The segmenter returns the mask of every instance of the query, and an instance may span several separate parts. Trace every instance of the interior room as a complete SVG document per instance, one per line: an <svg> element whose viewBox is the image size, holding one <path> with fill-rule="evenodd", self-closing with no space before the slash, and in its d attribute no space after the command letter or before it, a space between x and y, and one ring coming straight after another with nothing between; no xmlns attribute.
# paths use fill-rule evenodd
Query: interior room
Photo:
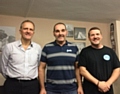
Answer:
<svg viewBox="0 0 120 94"><path fill-rule="evenodd" d="M88 30L92 27L98 27L101 29L103 37L102 43L107 46L114 49L120 60L120 42L119 44L120 38L120 1L118 0L98 0L100 1L92 0L49 0L51 1L45 0L22 0L24 1L18 0L0 0L0 30L2 26L3 27L11 27L15 29L15 40L20 40L19 27L22 21L27 19L32 20L35 24L35 33L33 39L33 41L39 43L43 48L45 44L50 42L54 40L53 31L53 26L58 22L62 22L69 26L71 26L73 31L72 32L73 35L68 35L67 38L68 41L78 43L84 43L86 47L87 46L91 44L90 43L87 37ZM81 39L82 38L76 38L75 27L79 29L84 28L85 33L84 34L85 38ZM119 86L120 80L119 78L114 84L115 94L119 94L120 90L120 84ZM111 23L114 24L114 37L115 43L112 42L113 36L112 39L110 35L111 29ZM0 73L0 87L2 88L5 79ZM115 44L115 50L113 47ZM77 31L78 30L76 28L76 33Z"/></svg>

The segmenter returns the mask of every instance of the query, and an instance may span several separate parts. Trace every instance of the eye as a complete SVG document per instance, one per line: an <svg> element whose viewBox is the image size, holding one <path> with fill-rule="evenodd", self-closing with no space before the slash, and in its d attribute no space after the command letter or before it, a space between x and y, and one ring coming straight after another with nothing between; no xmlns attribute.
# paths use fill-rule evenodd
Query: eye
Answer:
<svg viewBox="0 0 120 94"><path fill-rule="evenodd" d="M34 31L34 29L30 28L23 28L23 30L27 30Z"/></svg>
<svg viewBox="0 0 120 94"><path fill-rule="evenodd" d="M95 34L98 35L100 35L100 33Z"/></svg>
<svg viewBox="0 0 120 94"><path fill-rule="evenodd" d="M55 32L60 32L60 30L55 30Z"/></svg>
<svg viewBox="0 0 120 94"><path fill-rule="evenodd" d="M66 30L64 29L60 30L63 32Z"/></svg>
<svg viewBox="0 0 120 94"><path fill-rule="evenodd" d="M62 31L63 32L67 29L62 29L60 30L55 30L55 32L59 32Z"/></svg>
<svg viewBox="0 0 120 94"><path fill-rule="evenodd" d="M94 36L94 34L90 34L90 36Z"/></svg>
<svg viewBox="0 0 120 94"><path fill-rule="evenodd" d="M23 30L28 30L28 28L23 28Z"/></svg>
<svg viewBox="0 0 120 94"><path fill-rule="evenodd" d="M31 27L30 30L30 31L34 31Z"/></svg>

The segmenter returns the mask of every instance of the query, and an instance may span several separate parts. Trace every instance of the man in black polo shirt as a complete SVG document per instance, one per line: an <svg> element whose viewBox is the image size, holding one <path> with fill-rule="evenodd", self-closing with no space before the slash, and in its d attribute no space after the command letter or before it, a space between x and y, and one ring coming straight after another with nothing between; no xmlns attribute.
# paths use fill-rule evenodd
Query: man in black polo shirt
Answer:
<svg viewBox="0 0 120 94"><path fill-rule="evenodd" d="M88 33L88 37L91 43L91 46L89 46L83 49L80 54L79 59L79 64L78 64L80 71L81 75L84 77L83 86L84 94L115 94L113 93L113 89L112 85L114 81L115 82L119 76L120 72L120 64L118 58L115 53L112 49L101 44L102 36L102 34L99 28L95 27L94 27L90 29Z"/></svg>

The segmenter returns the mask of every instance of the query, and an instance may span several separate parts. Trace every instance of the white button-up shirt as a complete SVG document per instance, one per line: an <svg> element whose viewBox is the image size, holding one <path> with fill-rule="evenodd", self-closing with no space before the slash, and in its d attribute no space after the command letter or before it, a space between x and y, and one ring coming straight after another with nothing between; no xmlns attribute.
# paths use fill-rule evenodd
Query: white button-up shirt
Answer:
<svg viewBox="0 0 120 94"><path fill-rule="evenodd" d="M18 41L16 41L8 44L4 46L2 53L1 69L1 71L4 77L8 76L12 78L15 78L25 80L30 80L35 78L38 77L38 67L40 60L41 54L41 50L42 50L40 45L34 42L31 42L31 43L27 49L25 51L24 48L23 49L22 44L20 40Z"/></svg>

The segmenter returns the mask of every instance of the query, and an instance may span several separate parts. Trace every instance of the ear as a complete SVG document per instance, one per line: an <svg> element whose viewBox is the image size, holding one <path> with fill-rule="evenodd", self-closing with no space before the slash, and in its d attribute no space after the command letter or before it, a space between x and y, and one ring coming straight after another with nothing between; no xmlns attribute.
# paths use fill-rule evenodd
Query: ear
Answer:
<svg viewBox="0 0 120 94"><path fill-rule="evenodd" d="M68 34L68 30L66 30L66 37Z"/></svg>
<svg viewBox="0 0 120 94"><path fill-rule="evenodd" d="M55 36L55 32L53 30L53 36Z"/></svg>
<svg viewBox="0 0 120 94"><path fill-rule="evenodd" d="M90 36L88 36L88 40L90 41Z"/></svg>
<svg viewBox="0 0 120 94"><path fill-rule="evenodd" d="M19 32L21 35L21 30L19 28Z"/></svg>
<svg viewBox="0 0 120 94"><path fill-rule="evenodd" d="M101 39L103 39L103 36L101 34Z"/></svg>

